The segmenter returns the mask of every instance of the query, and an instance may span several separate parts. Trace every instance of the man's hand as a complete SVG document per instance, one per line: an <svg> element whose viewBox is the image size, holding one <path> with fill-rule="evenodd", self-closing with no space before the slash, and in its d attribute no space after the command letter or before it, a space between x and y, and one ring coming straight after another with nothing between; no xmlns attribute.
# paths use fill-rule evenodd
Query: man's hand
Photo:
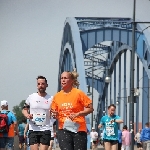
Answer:
<svg viewBox="0 0 150 150"><path fill-rule="evenodd" d="M27 114L25 117L28 119L33 119L33 114Z"/></svg>
<svg viewBox="0 0 150 150"><path fill-rule="evenodd" d="M14 131L16 137L17 134L19 137L19 131L18 130Z"/></svg>
<svg viewBox="0 0 150 150"><path fill-rule="evenodd" d="M25 133L24 135L24 139L28 138L27 137Z"/></svg>

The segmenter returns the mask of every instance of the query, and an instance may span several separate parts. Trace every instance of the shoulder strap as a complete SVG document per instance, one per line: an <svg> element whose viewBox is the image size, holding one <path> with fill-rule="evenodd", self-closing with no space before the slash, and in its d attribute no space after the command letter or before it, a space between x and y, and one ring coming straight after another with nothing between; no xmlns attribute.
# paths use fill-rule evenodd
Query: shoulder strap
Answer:
<svg viewBox="0 0 150 150"><path fill-rule="evenodd" d="M7 114L8 115L10 111L8 111L4 114Z"/></svg>

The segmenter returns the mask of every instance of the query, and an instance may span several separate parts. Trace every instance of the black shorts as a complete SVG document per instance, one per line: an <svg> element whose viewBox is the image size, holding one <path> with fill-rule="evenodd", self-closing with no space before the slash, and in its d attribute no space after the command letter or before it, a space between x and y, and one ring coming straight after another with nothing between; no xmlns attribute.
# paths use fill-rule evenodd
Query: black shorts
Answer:
<svg viewBox="0 0 150 150"><path fill-rule="evenodd" d="M26 141L24 137L25 136L19 136L19 143L20 143L23 144L21 143L26 143Z"/></svg>
<svg viewBox="0 0 150 150"><path fill-rule="evenodd" d="M80 150L78 149L83 150L87 150L87 133L83 131L78 131L80 132L75 133L65 130L58 130L58 135L59 145L61 150Z"/></svg>
<svg viewBox="0 0 150 150"><path fill-rule="evenodd" d="M104 139L103 141L105 142L103 143L108 142L112 145L114 145L118 144L118 140L112 140Z"/></svg>
<svg viewBox="0 0 150 150"><path fill-rule="evenodd" d="M51 135L51 131L48 130L44 131L35 131L29 130L29 136L28 134L29 140L29 145L32 145L40 143L44 145L48 145L49 146L50 145Z"/></svg>
<svg viewBox="0 0 150 150"><path fill-rule="evenodd" d="M97 141L93 141L93 144L97 144L99 142Z"/></svg>
<svg viewBox="0 0 150 150"><path fill-rule="evenodd" d="M137 143L137 148L142 148L142 144L141 143Z"/></svg>
<svg viewBox="0 0 150 150"><path fill-rule="evenodd" d="M51 140L54 140L54 137L51 137Z"/></svg>

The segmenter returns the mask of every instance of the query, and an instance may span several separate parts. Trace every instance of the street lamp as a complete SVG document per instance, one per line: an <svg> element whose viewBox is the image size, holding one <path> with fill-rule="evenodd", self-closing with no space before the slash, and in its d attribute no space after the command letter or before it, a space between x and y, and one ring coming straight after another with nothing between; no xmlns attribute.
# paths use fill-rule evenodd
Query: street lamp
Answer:
<svg viewBox="0 0 150 150"><path fill-rule="evenodd" d="M103 111L103 115L105 115L106 111L104 109Z"/></svg>

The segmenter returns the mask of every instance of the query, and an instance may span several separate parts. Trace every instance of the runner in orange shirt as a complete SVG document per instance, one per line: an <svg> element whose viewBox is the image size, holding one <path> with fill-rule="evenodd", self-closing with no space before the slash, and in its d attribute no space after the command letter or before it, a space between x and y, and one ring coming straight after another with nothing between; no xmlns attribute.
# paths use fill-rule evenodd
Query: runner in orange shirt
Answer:
<svg viewBox="0 0 150 150"><path fill-rule="evenodd" d="M61 82L62 90L55 95L52 102L51 107L51 112L52 116L58 119L59 127L58 133L59 141L59 145L61 150L78 150L78 149L82 150L86 150L87 148L87 130L86 125L85 116L89 114L93 111L92 102L86 94L80 90L76 88L74 88L79 86L79 82L77 80L78 75L76 71L72 71L74 72L63 72L61 75Z"/></svg>

